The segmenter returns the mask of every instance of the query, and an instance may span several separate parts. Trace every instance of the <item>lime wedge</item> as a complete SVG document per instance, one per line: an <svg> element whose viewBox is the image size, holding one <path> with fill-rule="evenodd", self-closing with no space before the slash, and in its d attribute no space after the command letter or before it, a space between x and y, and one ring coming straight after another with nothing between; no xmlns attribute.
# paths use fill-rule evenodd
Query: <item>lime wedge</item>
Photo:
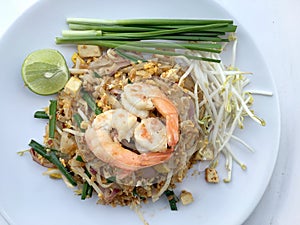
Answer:
<svg viewBox="0 0 300 225"><path fill-rule="evenodd" d="M65 85L69 78L69 74L68 67L65 60L63 56L59 51L51 49L43 49L32 52L28 55L24 61L22 67L22 77L26 86L32 91L37 94L42 95L49 95L54 94L61 90Z"/></svg>

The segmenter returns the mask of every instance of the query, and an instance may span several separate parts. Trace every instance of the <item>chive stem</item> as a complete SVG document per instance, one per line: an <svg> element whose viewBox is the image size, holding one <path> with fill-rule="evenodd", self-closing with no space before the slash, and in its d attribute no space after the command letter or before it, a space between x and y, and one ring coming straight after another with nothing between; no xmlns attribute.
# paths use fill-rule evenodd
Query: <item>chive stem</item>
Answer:
<svg viewBox="0 0 300 225"><path fill-rule="evenodd" d="M102 111L97 105L93 98L86 92L82 92L82 97L87 103L91 110L93 110L96 115L98 115L102 113Z"/></svg>
<svg viewBox="0 0 300 225"><path fill-rule="evenodd" d="M195 41L216 42L227 42L230 41L226 38L221 38L217 36L205 36L183 35L165 35L150 37L142 37L138 38L134 37L122 37L112 36L108 34L103 34L102 36L90 35L91 36L84 35L80 36L79 34L72 36L70 33L69 35L61 37L57 37L56 39L56 43L59 44L64 44L75 43L79 41L83 41L93 40L91 41L100 40L115 41L119 40L126 41L131 41L152 40L166 40L191 41Z"/></svg>
<svg viewBox="0 0 300 225"><path fill-rule="evenodd" d="M89 190L89 185L87 181L85 181L83 185L81 197L82 200L85 200L87 196L88 188Z"/></svg>
<svg viewBox="0 0 300 225"><path fill-rule="evenodd" d="M108 183L112 183L116 182L116 177L115 176L111 176L111 177L106 178L106 182Z"/></svg>
<svg viewBox="0 0 300 225"><path fill-rule="evenodd" d="M43 119L49 119L49 115L44 111L36 111L34 114L34 118Z"/></svg>
<svg viewBox="0 0 300 225"><path fill-rule="evenodd" d="M86 42L87 44L104 45L115 47L117 47L123 45L139 47L157 48L176 49L183 49L196 50L210 52L221 53L222 49L222 45L221 44L213 43L192 43L172 42L152 41L109 41L105 40L99 41L95 40L95 41L91 40L87 40Z"/></svg>
<svg viewBox="0 0 300 225"><path fill-rule="evenodd" d="M93 187L90 185L89 184L86 180L83 185L82 193L81 198L82 200L86 199L87 196L92 197ZM91 177L91 175L89 171L85 168L85 173L90 179Z"/></svg>
<svg viewBox="0 0 300 225"><path fill-rule="evenodd" d="M234 22L231 20L207 19L163 19L159 18L155 19L131 19L109 20L99 19L87 18L67 18L67 22L68 24L73 23L79 24L98 25L117 25L128 26L128 25L132 26L141 25L145 26L146 25L153 26L168 25L200 25L216 23L224 23L231 24Z"/></svg>
<svg viewBox="0 0 300 225"><path fill-rule="evenodd" d="M76 158L76 161L83 162L84 162L81 156L79 154Z"/></svg>
<svg viewBox="0 0 300 225"><path fill-rule="evenodd" d="M29 144L30 147L32 147L34 151L35 151L43 157L55 165L67 179L73 186L76 186L76 182L70 173L63 165L59 160L57 156L54 151L51 150L53 149L49 149L45 147L37 142L33 140L31 140Z"/></svg>
<svg viewBox="0 0 300 225"><path fill-rule="evenodd" d="M133 37L137 38L141 37L143 38L147 37L151 37L151 38L156 36L169 35L186 32L200 31L208 29L211 29L223 27L227 25L228 24L224 24L220 23L221 24L214 24L204 25L183 27L181 28L170 29L151 31L145 32L125 33L120 33L114 34L116 33L110 33L110 36L127 37Z"/></svg>
<svg viewBox="0 0 300 225"><path fill-rule="evenodd" d="M52 138L53 139L55 134L56 124L56 116L57 104L57 100L50 100L49 113L49 138Z"/></svg>
<svg viewBox="0 0 300 225"><path fill-rule="evenodd" d="M139 27L129 26L126 27L124 26L120 26L112 25L114 26L102 25L92 25L84 24L70 23L69 25L69 29L74 30L100 30L106 32L135 32L154 31L160 28L143 27Z"/></svg>
<svg viewBox="0 0 300 225"><path fill-rule="evenodd" d="M223 49L221 45L215 43L228 42L230 40L226 37L227 33L236 31L237 27L232 20L220 19L135 19L109 20L86 18L67 18L67 22L69 26L69 30L62 31L62 37L56 37L56 44L79 44L96 45L108 48L118 48L125 51L119 51L119 54L128 58L127 51L157 54L171 56L184 56L190 59L202 60L212 62L220 62L220 60L181 53L173 49L185 49L208 52L221 53ZM179 43L162 43L161 40L166 41L176 41ZM141 42L144 40L155 40L158 42ZM202 44L196 43L185 43L190 42L202 42ZM135 61L132 57L130 60ZM160 50L162 48L165 50Z"/></svg>
<svg viewBox="0 0 300 225"><path fill-rule="evenodd" d="M177 205L176 205L179 199L178 198L175 194L173 190L167 190L164 192L169 202L170 208L172 211L176 211L177 209Z"/></svg>
<svg viewBox="0 0 300 225"><path fill-rule="evenodd" d="M82 132L84 132L84 129L81 128L81 124L83 120L81 116L77 113L73 115L73 117L77 125Z"/></svg>
<svg viewBox="0 0 300 225"><path fill-rule="evenodd" d="M87 194L90 198L91 196L92 198L93 188L90 184L87 191Z"/></svg>

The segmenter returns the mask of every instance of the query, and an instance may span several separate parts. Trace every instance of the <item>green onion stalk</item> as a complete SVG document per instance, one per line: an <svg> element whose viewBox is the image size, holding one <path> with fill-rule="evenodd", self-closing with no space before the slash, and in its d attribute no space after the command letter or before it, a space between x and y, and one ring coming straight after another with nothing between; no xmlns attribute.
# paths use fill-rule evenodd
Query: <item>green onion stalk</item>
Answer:
<svg viewBox="0 0 300 225"><path fill-rule="evenodd" d="M173 211L176 211L177 209L177 203L179 200L177 196L175 194L173 190L167 190L163 193L165 193L165 195L167 198L169 202L170 209Z"/></svg>
<svg viewBox="0 0 300 225"><path fill-rule="evenodd" d="M49 113L49 138L52 138L53 139L55 134L56 124L56 116L57 104L57 100L50 100Z"/></svg>
<svg viewBox="0 0 300 225"><path fill-rule="evenodd" d="M34 114L34 118L43 119L49 119L49 115L44 111L36 111Z"/></svg>
<svg viewBox="0 0 300 225"><path fill-rule="evenodd" d="M93 96L88 95L90 94L84 91L82 91L82 97L87 103L90 109L93 110L96 115L98 115L102 113L102 110L98 107L96 103L92 97Z"/></svg>
<svg viewBox="0 0 300 225"><path fill-rule="evenodd" d="M221 42L228 42L227 34L236 31L237 27L232 20L186 19L136 19L114 20L108 20L84 18L68 18L67 22L69 26L69 30L62 31L62 36L56 38L56 44L77 44L96 45L108 48L115 48L121 50L125 58L126 56L123 51L156 54L170 56L183 56L189 59L201 60L218 63L221 61L216 59L197 56L190 51L221 53L223 49ZM187 49L189 53L182 51L176 51L179 49Z"/></svg>
<svg viewBox="0 0 300 225"><path fill-rule="evenodd" d="M39 154L50 162L54 164L72 185L75 186L77 185L76 182L73 177L67 169L60 161L56 154L56 151L54 151L51 149L47 148L44 146L33 140L31 140L29 144L30 147Z"/></svg>
<svg viewBox="0 0 300 225"><path fill-rule="evenodd" d="M84 200L88 197L86 196L92 197L93 187L90 185L89 184L86 180L83 184L83 186L81 195L81 199ZM90 179L91 177L91 175L87 169L85 169L85 173Z"/></svg>

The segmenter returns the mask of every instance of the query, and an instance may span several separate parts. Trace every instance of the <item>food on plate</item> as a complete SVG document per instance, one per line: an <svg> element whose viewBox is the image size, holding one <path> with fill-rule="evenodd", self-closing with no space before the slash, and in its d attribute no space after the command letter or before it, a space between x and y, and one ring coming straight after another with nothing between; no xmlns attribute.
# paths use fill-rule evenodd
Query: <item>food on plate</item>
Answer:
<svg viewBox="0 0 300 225"><path fill-rule="evenodd" d="M210 168L206 168L205 171L205 180L210 183L217 183L219 182L219 178L217 170L214 168L208 167Z"/></svg>
<svg viewBox="0 0 300 225"><path fill-rule="evenodd" d="M25 84L29 89L38 94L43 95L50 95L56 93L64 87L69 78L69 73L67 65L65 60L62 54L56 50L50 49L44 49L35 51L28 55L24 62L22 66L22 77Z"/></svg>
<svg viewBox="0 0 300 225"><path fill-rule="evenodd" d="M165 194L172 210L177 210L176 203L180 200L184 206L194 202L192 194L184 189L178 198L175 193L176 184L182 181L195 163L205 164L205 179L211 183L219 183L219 177L215 166L222 154L225 158L225 166L228 175L223 181L230 182L233 161L237 162L243 170L247 166L237 159L229 143L232 138L251 150L249 146L233 134L237 127L242 128L245 116L263 125L264 121L256 116L251 108L254 97L244 89L250 80L246 77L246 73L235 68L236 36L228 36L227 32L234 32L236 28L231 21L219 20L138 20L104 21L72 18L68 20L71 30L63 32L63 37L57 39L57 43L77 43L77 51L70 57L73 64L68 70L67 80L56 80L61 86L55 99L51 100L48 108L36 112L34 117L48 120L42 145L34 140L30 141L30 152L34 161L48 168L45 173L52 178L62 178L69 188L77 187L82 200L97 194L98 203L112 206L121 205L137 206L151 198L154 202ZM222 62L219 54L225 46L233 49L232 65L225 66ZM182 41L176 43L168 41L152 41L163 38ZM61 65L60 54L57 54L57 65ZM42 71L34 76L42 76L49 73ZM44 55L36 61L46 61ZM53 93L47 92L34 91L39 94ZM150 26L149 21L156 22ZM65 74L67 70L60 69Z"/></svg>
<svg viewBox="0 0 300 225"><path fill-rule="evenodd" d="M192 203L194 200L192 195L193 194L185 190L182 190L180 194L180 200L183 205L187 205Z"/></svg>

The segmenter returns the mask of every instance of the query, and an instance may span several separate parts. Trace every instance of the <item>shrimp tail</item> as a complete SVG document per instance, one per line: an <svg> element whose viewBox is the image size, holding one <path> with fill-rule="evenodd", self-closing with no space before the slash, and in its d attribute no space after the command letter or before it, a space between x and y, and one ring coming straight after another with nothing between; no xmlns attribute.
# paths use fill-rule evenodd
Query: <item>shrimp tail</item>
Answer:
<svg viewBox="0 0 300 225"><path fill-rule="evenodd" d="M178 132L179 128L178 119L178 115L176 114L171 114L167 116L166 117L166 125L167 133L167 139L168 145L172 148L178 143L179 139L179 134Z"/></svg>
<svg viewBox="0 0 300 225"><path fill-rule="evenodd" d="M178 143L179 139L179 122L177 110L173 103L168 99L165 97L156 97L152 98L152 101L159 113L163 115L166 119L166 126L167 132L168 146L173 147Z"/></svg>

